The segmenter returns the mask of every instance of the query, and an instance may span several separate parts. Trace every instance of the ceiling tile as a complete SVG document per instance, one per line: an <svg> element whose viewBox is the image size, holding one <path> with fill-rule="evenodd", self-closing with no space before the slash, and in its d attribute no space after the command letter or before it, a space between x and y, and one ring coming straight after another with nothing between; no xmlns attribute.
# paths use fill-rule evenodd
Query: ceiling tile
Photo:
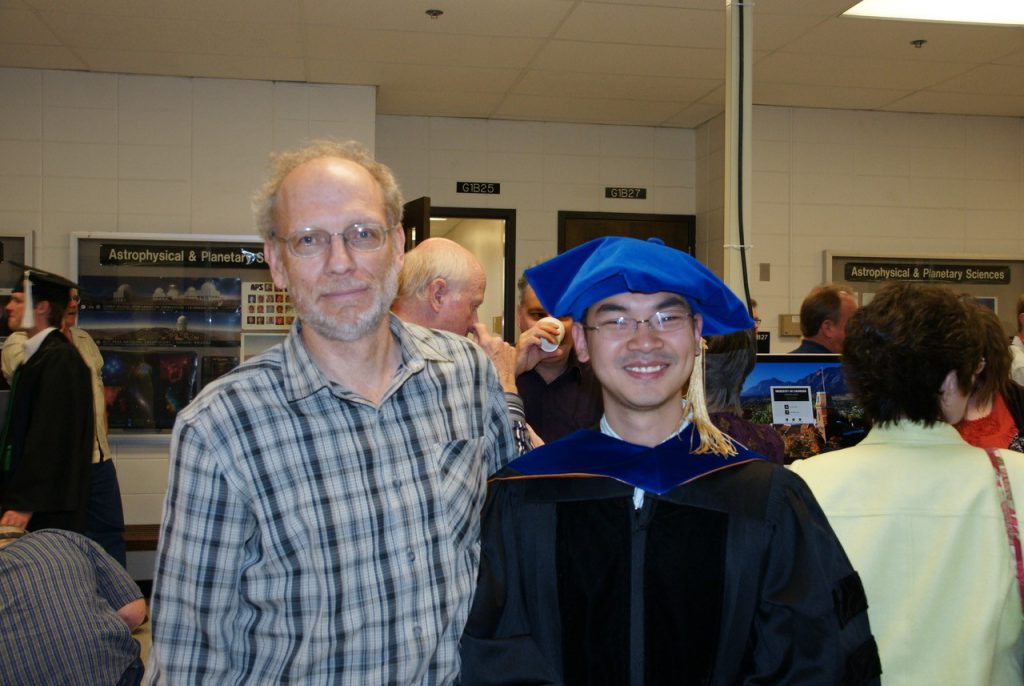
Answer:
<svg viewBox="0 0 1024 686"><path fill-rule="evenodd" d="M246 22L203 22L166 18L154 19L129 16L115 17L90 14L43 13L42 17L64 43L75 48L98 48L115 50L150 51L161 53L191 53L263 56L301 56L303 52L301 31L298 25L277 25Z"/></svg>
<svg viewBox="0 0 1024 686"><path fill-rule="evenodd" d="M304 0L304 20L312 25L329 25L367 29L486 36L548 37L554 31L577 2L573 0L475 0L459 3L429 0L419 3L411 3L406 0L348 0L341 2L334 0ZM424 13L431 7L442 9L444 14L435 20Z"/></svg>
<svg viewBox="0 0 1024 686"><path fill-rule="evenodd" d="M844 12L857 3L860 0L773 0L769 3L761 3L755 4L755 16L761 16L765 14L777 14L798 15L823 18L840 16Z"/></svg>
<svg viewBox="0 0 1024 686"><path fill-rule="evenodd" d="M378 86L378 100L396 113L677 126L694 126L720 114L724 99L726 3L721 0L429 0L421 5L395 0L0 0L0 65L26 68L87 70L120 73L344 83ZM755 103L785 106L1018 116L1024 91L1024 30L1011 28L847 19L838 16L856 0L769 0L749 5L754 49L753 91ZM424 14L432 3L445 13L435 21ZM921 50L909 46L918 37L929 41Z"/></svg>
<svg viewBox="0 0 1024 686"><path fill-rule="evenodd" d="M614 75L585 73L555 72L531 70L511 89L513 93L527 95L606 98L617 99L660 100L670 102L687 103L701 98L720 84L720 80L706 79L679 79L630 75Z"/></svg>
<svg viewBox="0 0 1024 686"><path fill-rule="evenodd" d="M505 93L518 80L519 72L515 70L449 66L399 65L372 63L354 63L324 60L309 60L310 80L321 82L335 82L328 76L345 77L348 82L379 85L382 92L389 94L395 90L484 93Z"/></svg>
<svg viewBox="0 0 1024 686"><path fill-rule="evenodd" d="M991 116L1016 117L1024 117L1024 96L945 93L929 91L916 93L893 103L882 109L888 111L937 113L971 115L983 112Z"/></svg>
<svg viewBox="0 0 1024 686"><path fill-rule="evenodd" d="M987 61L1014 51L1024 49L1024 30L1014 27L975 26L847 18L835 18L824 22L812 31L795 39L783 48L787 52L840 55L859 57L930 61L948 61L971 62ZM928 40L922 48L915 48L910 42L919 39Z"/></svg>
<svg viewBox="0 0 1024 686"><path fill-rule="evenodd" d="M308 57L324 59L331 58L422 65L452 65L484 67L520 67L528 64L542 44L539 40L502 37L457 36L436 34L388 31L352 31L340 32L328 26L307 26Z"/></svg>
<svg viewBox="0 0 1024 686"><path fill-rule="evenodd" d="M1024 65L1024 50L1020 50L1015 52L1004 55L993 60L993 63L998 64L1009 64Z"/></svg>
<svg viewBox="0 0 1024 686"><path fill-rule="evenodd" d="M688 107L682 111L666 119L663 125L687 128L696 128L711 119L723 113L723 106L703 103L697 103Z"/></svg>
<svg viewBox="0 0 1024 686"><path fill-rule="evenodd" d="M134 17L157 19L176 19L200 21L245 21L275 23L301 23L301 14L296 3L277 0L200 0L90 0L25 0L26 4L39 11L72 14L89 14L110 17Z"/></svg>
<svg viewBox="0 0 1024 686"><path fill-rule="evenodd" d="M822 108L857 109L879 109L897 99L907 95L907 90L859 88L826 85L812 86L788 84L774 84L761 86L755 81L752 97L755 105L792 106Z"/></svg>
<svg viewBox="0 0 1024 686"><path fill-rule="evenodd" d="M585 0L593 4L623 5L634 6L680 8L684 9L705 10L720 10L724 7L723 0Z"/></svg>
<svg viewBox="0 0 1024 686"><path fill-rule="evenodd" d="M812 57L801 54L778 52L759 60L755 65L754 82L764 84L817 85L840 85L859 88L918 89L951 78L968 70L971 65L956 63L887 60L879 58L865 58L835 55L819 55Z"/></svg>
<svg viewBox="0 0 1024 686"><path fill-rule="evenodd" d="M0 45L60 45L58 39L38 18L32 11L0 8Z"/></svg>
<svg viewBox="0 0 1024 686"><path fill-rule="evenodd" d="M642 125L650 126L659 125L680 108L676 103L581 98L551 97L520 95L510 95L500 104L495 116L519 119L537 119L540 112L549 112L553 115L548 121L571 121L588 123Z"/></svg>
<svg viewBox="0 0 1024 686"><path fill-rule="evenodd" d="M414 91L404 90L387 94L379 91L377 99L377 113L388 115L444 116L451 117L472 117L487 118L492 116L502 96L495 94L454 93L450 94L435 90Z"/></svg>
<svg viewBox="0 0 1024 686"><path fill-rule="evenodd" d="M44 45L24 45L0 43L0 66L13 67L21 67L41 69L65 69L80 70L90 67L72 51L64 47Z"/></svg>
<svg viewBox="0 0 1024 686"><path fill-rule="evenodd" d="M813 30L826 20L820 17L801 15L773 14L758 13L753 20L753 26L755 49L761 51L775 51L790 45L793 41Z"/></svg>
<svg viewBox="0 0 1024 686"><path fill-rule="evenodd" d="M1024 96L1024 69L1018 66L1010 65L984 65L935 85L930 90L938 92L973 93L981 93L993 95L1011 94Z"/></svg>
<svg viewBox="0 0 1024 686"><path fill-rule="evenodd" d="M709 74L724 75L725 56L721 50L679 48L659 46L616 45L561 41L552 41L539 53L532 66L539 69L612 74L640 74L652 76L687 78L707 78Z"/></svg>
<svg viewBox="0 0 1024 686"><path fill-rule="evenodd" d="M725 40L725 13L719 8L712 10L699 10L658 7L633 6L598 3L582 3L575 8L553 37L562 40L627 44L700 47L720 50Z"/></svg>
<svg viewBox="0 0 1024 686"><path fill-rule="evenodd" d="M93 49L85 49L78 51L90 69L96 71L158 75L191 76L215 78L299 81L306 81L305 66L301 60L288 58L218 55L210 55L194 53L163 53Z"/></svg>

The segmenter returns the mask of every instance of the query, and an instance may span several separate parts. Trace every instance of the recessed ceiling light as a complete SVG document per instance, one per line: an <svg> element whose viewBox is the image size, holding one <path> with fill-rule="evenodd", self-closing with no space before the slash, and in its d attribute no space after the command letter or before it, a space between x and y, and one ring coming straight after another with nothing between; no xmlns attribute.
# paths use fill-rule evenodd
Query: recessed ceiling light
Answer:
<svg viewBox="0 0 1024 686"><path fill-rule="evenodd" d="M977 24L1024 25L1024 2L1017 0L863 0L845 12L843 16L919 21Z"/></svg>

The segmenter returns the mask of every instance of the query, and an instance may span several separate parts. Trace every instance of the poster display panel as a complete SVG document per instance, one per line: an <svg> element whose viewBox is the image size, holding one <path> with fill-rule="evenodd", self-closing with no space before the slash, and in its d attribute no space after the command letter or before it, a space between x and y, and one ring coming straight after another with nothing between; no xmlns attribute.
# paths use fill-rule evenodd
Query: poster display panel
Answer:
<svg viewBox="0 0 1024 686"><path fill-rule="evenodd" d="M178 412L193 400L202 387L239 365L242 330L271 331L286 334L295 317L286 291L274 287L263 253L263 243L255 237L187 235L184 239L160 234L74 234L71 253L78 272L72 276L82 286L79 325L94 338L104 358L103 379L110 425L114 432L162 432L172 428Z"/></svg>

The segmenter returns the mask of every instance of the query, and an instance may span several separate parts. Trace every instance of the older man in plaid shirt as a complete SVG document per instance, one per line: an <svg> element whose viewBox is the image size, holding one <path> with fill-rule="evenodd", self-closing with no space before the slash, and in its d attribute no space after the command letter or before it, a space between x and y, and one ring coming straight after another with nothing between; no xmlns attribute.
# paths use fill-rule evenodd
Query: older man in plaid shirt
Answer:
<svg viewBox="0 0 1024 686"><path fill-rule="evenodd" d="M446 684L458 681L457 643L468 613L479 556L479 517L487 477L516 452L504 393L484 351L462 337L403 323L389 313L402 260L401 195L390 172L354 144L318 143L304 150L276 156L276 173L256 198L257 219L275 284L288 290L299 319L285 341L211 384L177 419L171 449L171 471L158 554L153 601L153 643L149 679L165 683Z"/></svg>

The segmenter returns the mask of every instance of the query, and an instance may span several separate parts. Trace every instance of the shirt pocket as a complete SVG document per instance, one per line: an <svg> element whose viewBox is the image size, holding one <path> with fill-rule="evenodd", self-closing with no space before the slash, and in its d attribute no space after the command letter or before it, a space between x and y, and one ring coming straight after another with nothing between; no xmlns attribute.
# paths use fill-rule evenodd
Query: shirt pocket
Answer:
<svg viewBox="0 0 1024 686"><path fill-rule="evenodd" d="M463 439L432 445L430 457L435 463L437 477L435 486L439 495L439 506L443 511L457 550L476 543L479 533L479 518L486 490L487 464L485 453L486 438L477 438Z"/></svg>

